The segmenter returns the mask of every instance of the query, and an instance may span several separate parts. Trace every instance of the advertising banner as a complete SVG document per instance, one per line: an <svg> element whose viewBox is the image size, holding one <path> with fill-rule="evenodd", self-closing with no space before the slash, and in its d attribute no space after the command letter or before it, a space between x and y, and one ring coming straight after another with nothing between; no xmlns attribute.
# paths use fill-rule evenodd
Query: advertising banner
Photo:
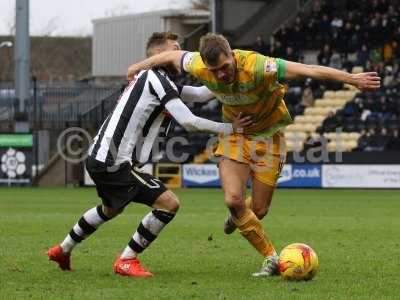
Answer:
<svg viewBox="0 0 400 300"><path fill-rule="evenodd" d="M183 186L188 187L219 187L221 186L219 178L218 168L216 164L184 164L182 170L183 174L182 175L182 182Z"/></svg>
<svg viewBox="0 0 400 300"><path fill-rule="evenodd" d="M400 188L400 165L324 165L322 168L323 179L322 186L328 188Z"/></svg>
<svg viewBox="0 0 400 300"><path fill-rule="evenodd" d="M321 188L322 182L321 169L321 165L303 165L297 164L299 165L293 164L295 165L284 165L283 170L282 168L281 176L278 180L278 187L296 187L300 188L307 187Z"/></svg>
<svg viewBox="0 0 400 300"><path fill-rule="evenodd" d="M0 186L4 185L9 186L15 185L20 186L27 185L31 185L32 181L32 163L33 157L32 152L33 142L33 138L32 134L0 134L0 159L1 163L0 172Z"/></svg>

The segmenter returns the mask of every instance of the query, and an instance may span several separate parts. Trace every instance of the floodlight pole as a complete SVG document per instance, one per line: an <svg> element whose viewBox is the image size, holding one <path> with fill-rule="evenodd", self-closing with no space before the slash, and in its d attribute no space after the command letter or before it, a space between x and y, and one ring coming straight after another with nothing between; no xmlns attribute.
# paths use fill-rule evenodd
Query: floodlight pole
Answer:
<svg viewBox="0 0 400 300"><path fill-rule="evenodd" d="M14 76L16 98L18 102L18 111L21 115L26 113L26 104L29 98L29 77L30 57L29 20L29 0L16 0L16 23L15 41L14 54L15 78Z"/></svg>
<svg viewBox="0 0 400 300"><path fill-rule="evenodd" d="M217 33L216 15L216 1L218 0L210 0L210 4L211 22L211 29L212 33Z"/></svg>

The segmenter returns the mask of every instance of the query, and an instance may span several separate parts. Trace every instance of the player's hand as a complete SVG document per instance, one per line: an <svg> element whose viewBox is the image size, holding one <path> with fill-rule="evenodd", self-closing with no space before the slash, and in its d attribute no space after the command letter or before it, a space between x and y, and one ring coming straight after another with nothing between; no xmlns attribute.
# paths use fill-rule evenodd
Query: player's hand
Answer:
<svg viewBox="0 0 400 300"><path fill-rule="evenodd" d="M377 72L366 72L364 73L352 74L352 84L360 90L363 91L375 90L380 88L380 83L381 79L378 74Z"/></svg>
<svg viewBox="0 0 400 300"><path fill-rule="evenodd" d="M138 66L137 64L133 64L128 68L127 79L130 81L134 79L135 75L137 75L141 70Z"/></svg>
<svg viewBox="0 0 400 300"><path fill-rule="evenodd" d="M241 111L238 115L233 118L232 125L234 133L243 133L245 127L250 125L254 122L252 122L252 118L251 116L247 116L243 117Z"/></svg>

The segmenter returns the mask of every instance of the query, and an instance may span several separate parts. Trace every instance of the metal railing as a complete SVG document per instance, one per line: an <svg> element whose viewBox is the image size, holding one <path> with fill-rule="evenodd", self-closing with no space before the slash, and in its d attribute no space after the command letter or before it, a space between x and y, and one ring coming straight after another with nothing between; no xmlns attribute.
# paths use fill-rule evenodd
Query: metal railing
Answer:
<svg viewBox="0 0 400 300"><path fill-rule="evenodd" d="M112 108L120 93L120 88L115 86L103 87L78 84L79 85L66 86L42 85L32 82L30 92L30 97L26 103L26 111L23 118L29 122L37 124L50 123L62 124L68 122L76 122L82 119L88 122L93 122L98 124L101 120ZM21 117L17 109L17 101L14 88L12 84L4 83L0 83L0 122L13 122Z"/></svg>

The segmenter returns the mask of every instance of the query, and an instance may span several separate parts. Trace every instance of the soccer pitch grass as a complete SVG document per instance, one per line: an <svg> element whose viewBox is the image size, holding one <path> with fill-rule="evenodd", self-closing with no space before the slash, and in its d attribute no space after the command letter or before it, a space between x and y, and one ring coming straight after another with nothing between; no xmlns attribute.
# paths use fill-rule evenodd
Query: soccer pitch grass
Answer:
<svg viewBox="0 0 400 300"><path fill-rule="evenodd" d="M112 267L116 254L123 249L143 216L150 210L146 207L138 204L131 204L122 215L101 227L95 234L76 248L72 258L73 272L61 272L53 262L49 262L45 253L48 248L61 241L85 210L95 206L99 201L93 188L45 189L25 189L2 188L0 194L0 299L343 299L400 299L400 258L399 254L400 212L400 191L304 190L278 190L275 195L271 211L263 222L278 251L291 242L303 242L313 247L319 256L320 268L314 280L307 282L286 282L279 277L267 278L253 278L249 275L260 267L263 260L237 232L230 236L225 236L222 231L222 225L227 213L222 200L222 192L218 189L181 189L175 191L181 201L181 209L175 219L141 257L142 261L156 276L149 279L135 279L113 275Z"/></svg>

